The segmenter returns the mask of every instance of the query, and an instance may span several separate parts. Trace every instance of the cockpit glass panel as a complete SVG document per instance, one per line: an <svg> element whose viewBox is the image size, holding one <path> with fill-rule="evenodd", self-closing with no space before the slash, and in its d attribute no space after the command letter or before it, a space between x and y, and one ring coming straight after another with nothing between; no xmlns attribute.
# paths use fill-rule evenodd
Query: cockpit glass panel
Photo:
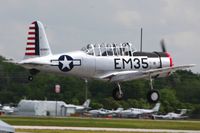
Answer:
<svg viewBox="0 0 200 133"><path fill-rule="evenodd" d="M108 56L113 56L114 55L113 52L113 48L111 44L107 44L107 50Z"/></svg>
<svg viewBox="0 0 200 133"><path fill-rule="evenodd" d="M105 44L101 44L100 46L101 50L101 55L103 56L107 56L108 55L107 50L107 48Z"/></svg>
<svg viewBox="0 0 200 133"><path fill-rule="evenodd" d="M88 49L86 51L88 52L85 52L89 55L95 55L94 48L93 44L88 44L86 49Z"/></svg>
<svg viewBox="0 0 200 133"><path fill-rule="evenodd" d="M94 51L96 56L101 56L101 52L100 45L99 44L95 44L94 47Z"/></svg>
<svg viewBox="0 0 200 133"><path fill-rule="evenodd" d="M89 44L84 48L82 48L82 52L83 51L89 55L98 56L132 56L135 51L132 44L131 43L127 43L117 44L114 43L110 44Z"/></svg>

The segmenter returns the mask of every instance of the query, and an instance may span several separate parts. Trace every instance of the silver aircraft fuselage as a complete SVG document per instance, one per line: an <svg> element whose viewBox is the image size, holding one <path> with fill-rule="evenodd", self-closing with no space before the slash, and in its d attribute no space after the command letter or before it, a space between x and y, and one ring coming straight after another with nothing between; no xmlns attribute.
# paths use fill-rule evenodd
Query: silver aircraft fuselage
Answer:
<svg viewBox="0 0 200 133"><path fill-rule="evenodd" d="M94 78L108 80L107 75L108 75L112 73L124 72L124 73L132 71L133 72L144 71L152 69L155 69L160 67L162 62L162 67L170 67L171 64L170 59L172 57L165 57L159 58L144 56L97 56L89 55L82 51L76 51L74 52L65 53L59 54L51 55L40 57L26 59L20 62L23 66L29 69L36 69L42 71L59 73L60 74L72 75L80 77L89 78ZM135 78L141 78L139 76Z"/></svg>

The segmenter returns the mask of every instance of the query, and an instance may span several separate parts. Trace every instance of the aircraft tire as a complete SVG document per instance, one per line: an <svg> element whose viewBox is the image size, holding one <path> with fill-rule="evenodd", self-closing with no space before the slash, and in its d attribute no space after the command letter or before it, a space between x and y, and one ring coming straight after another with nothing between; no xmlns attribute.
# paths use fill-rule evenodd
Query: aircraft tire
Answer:
<svg viewBox="0 0 200 133"><path fill-rule="evenodd" d="M28 76L28 80L31 81L33 81L33 76Z"/></svg>
<svg viewBox="0 0 200 133"><path fill-rule="evenodd" d="M147 100L151 103L157 103L159 100L160 99L160 95L158 91L156 90L150 90L147 95Z"/></svg>
<svg viewBox="0 0 200 133"><path fill-rule="evenodd" d="M113 89L113 93L112 94L114 99L117 100L122 100L123 96L123 92L122 94L119 93L119 89L118 88L114 88L116 89Z"/></svg>

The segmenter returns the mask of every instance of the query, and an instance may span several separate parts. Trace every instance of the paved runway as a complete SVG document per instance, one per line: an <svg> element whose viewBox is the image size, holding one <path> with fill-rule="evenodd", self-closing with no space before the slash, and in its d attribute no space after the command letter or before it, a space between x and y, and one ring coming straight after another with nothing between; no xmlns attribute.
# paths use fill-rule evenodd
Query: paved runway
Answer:
<svg viewBox="0 0 200 133"><path fill-rule="evenodd" d="M158 132L156 133L160 132L164 133L162 132L168 133L166 132L175 133L200 133L200 131L198 130L178 130L162 129L140 129L124 128L103 128L87 127L65 127L49 126L14 126L15 129L41 129L58 130L74 130L95 131L111 131L128 132Z"/></svg>

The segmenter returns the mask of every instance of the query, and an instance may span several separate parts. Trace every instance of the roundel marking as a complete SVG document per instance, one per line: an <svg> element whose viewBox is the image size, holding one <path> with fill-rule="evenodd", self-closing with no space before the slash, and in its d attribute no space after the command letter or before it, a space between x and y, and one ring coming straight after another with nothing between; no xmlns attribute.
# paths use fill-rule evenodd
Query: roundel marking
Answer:
<svg viewBox="0 0 200 133"><path fill-rule="evenodd" d="M59 61L59 65L58 66L61 71L66 72L70 71L74 66L73 65L73 58L67 55L61 55L58 60Z"/></svg>

